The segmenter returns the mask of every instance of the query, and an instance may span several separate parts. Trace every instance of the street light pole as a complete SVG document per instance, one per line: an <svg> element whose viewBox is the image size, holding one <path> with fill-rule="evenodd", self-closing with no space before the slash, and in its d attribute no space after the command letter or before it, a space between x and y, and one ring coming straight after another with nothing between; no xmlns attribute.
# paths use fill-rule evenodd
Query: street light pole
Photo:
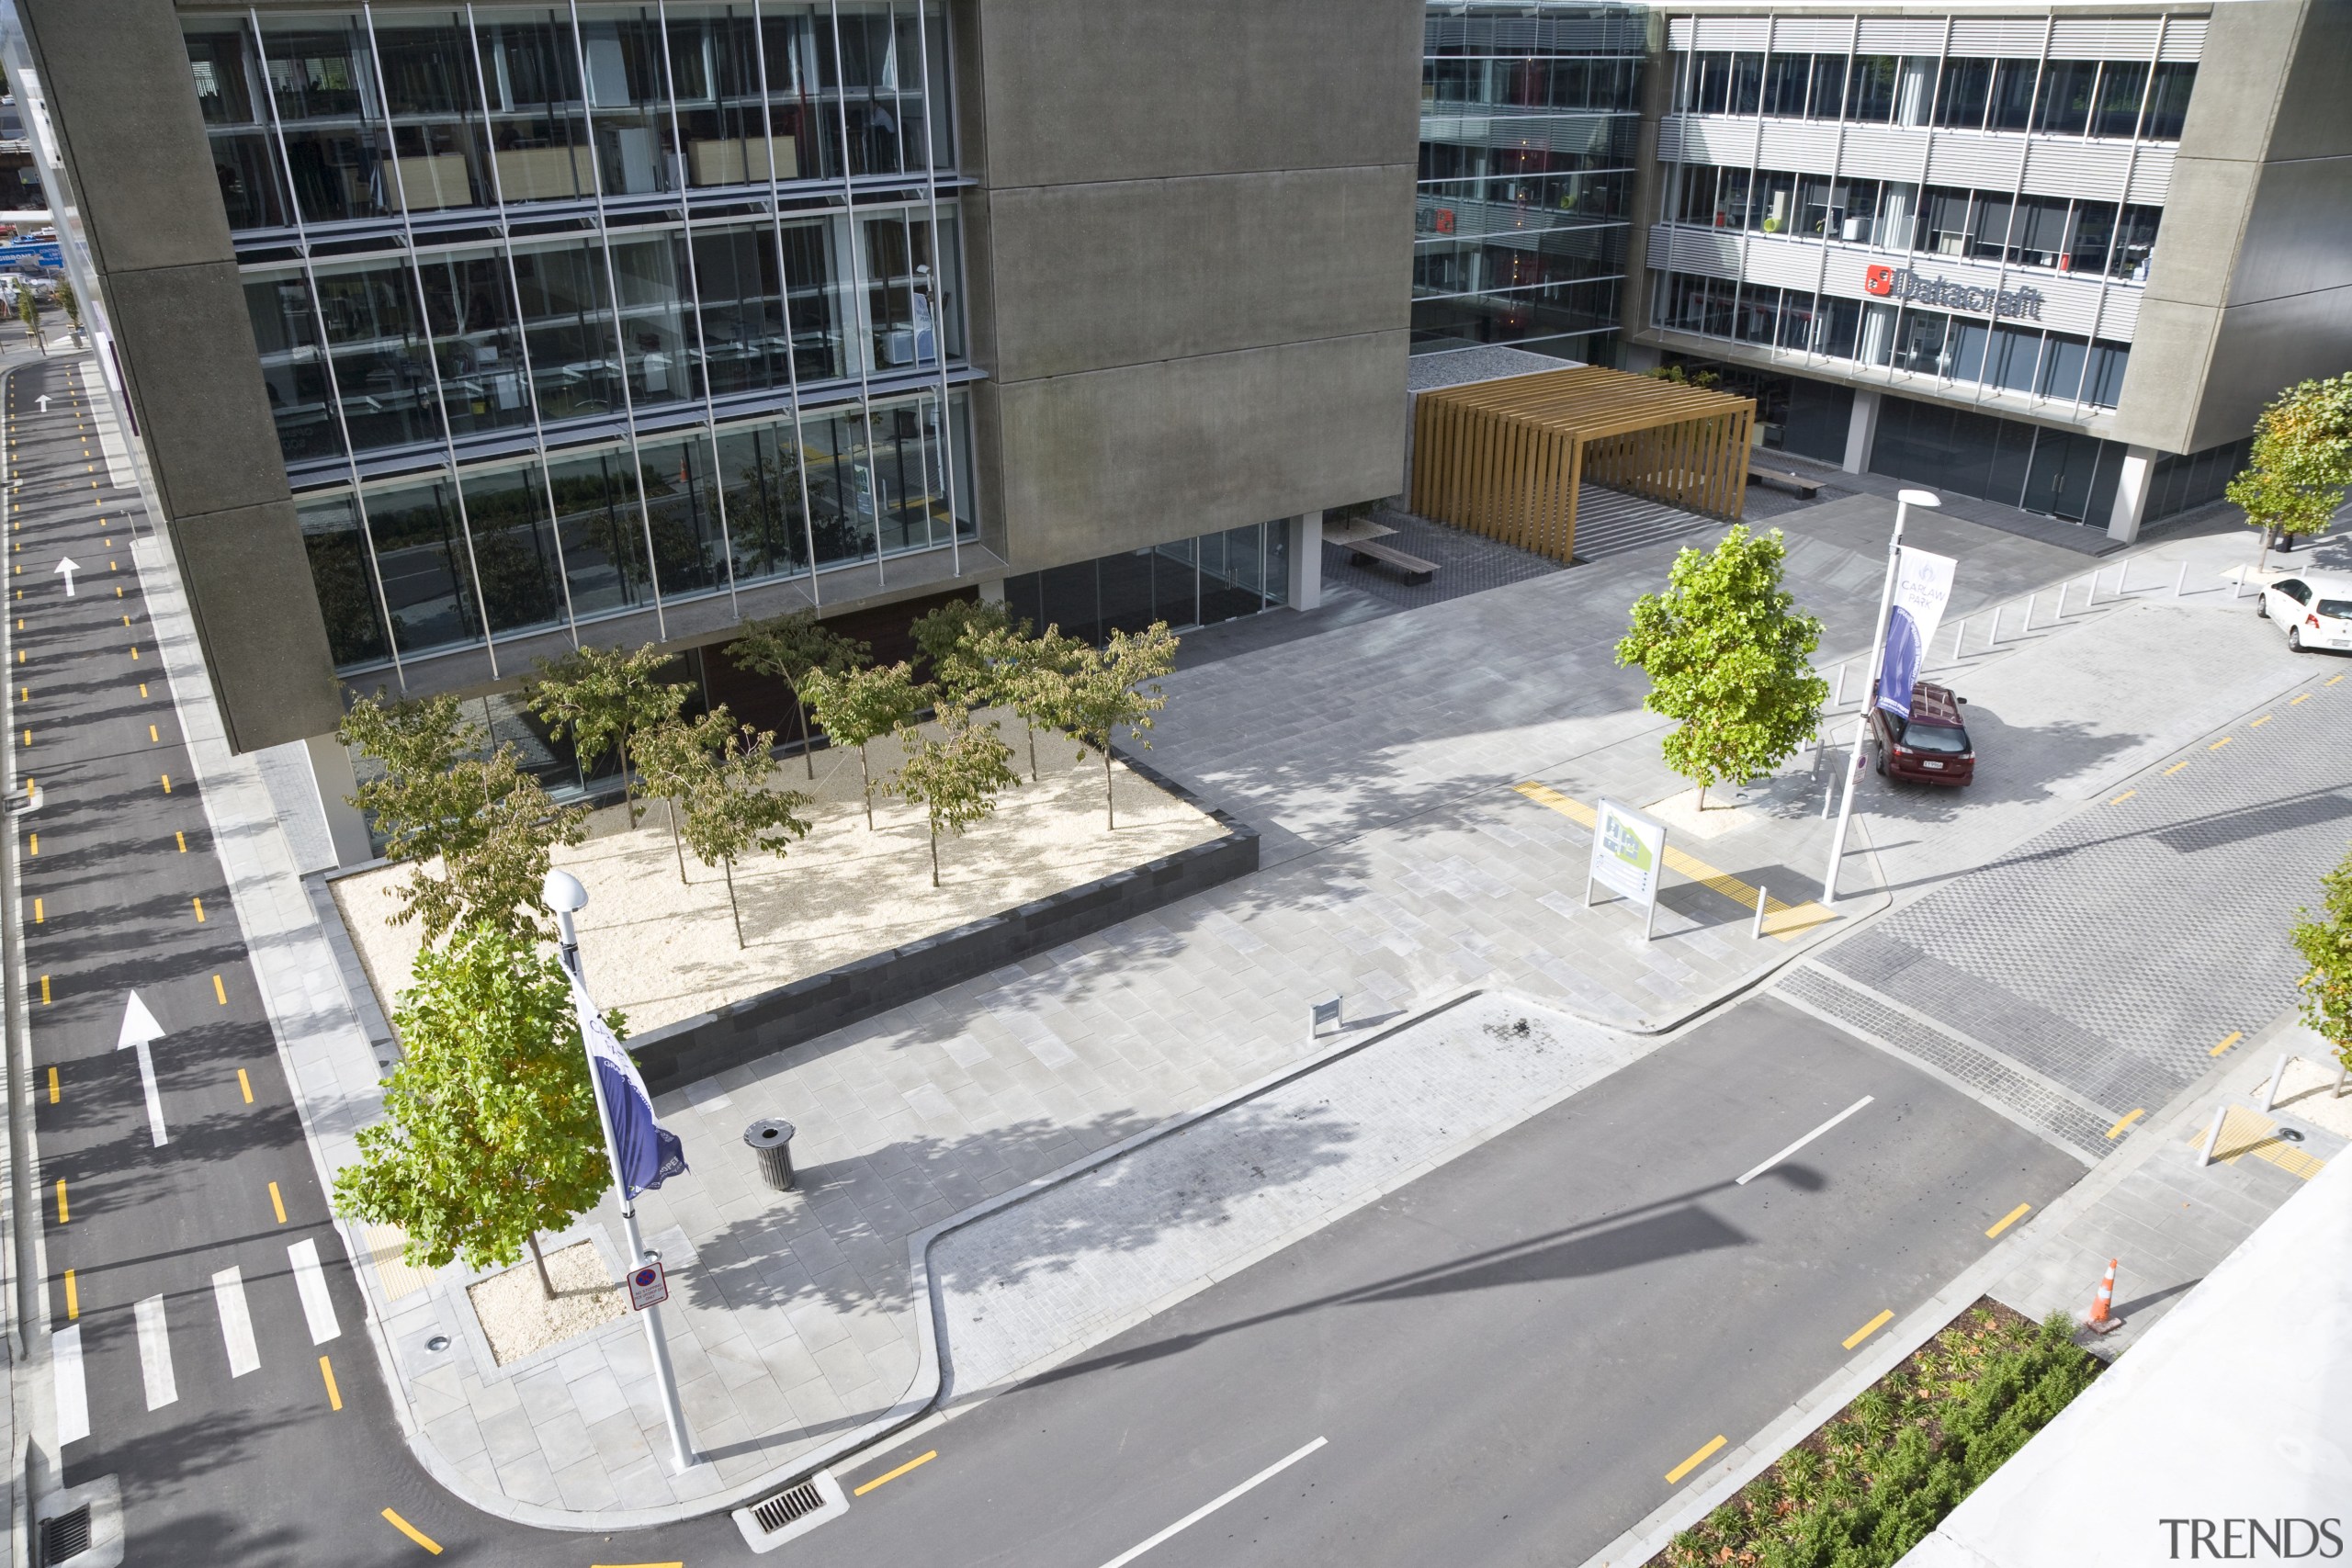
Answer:
<svg viewBox="0 0 2352 1568"><path fill-rule="evenodd" d="M675 1467L681 1474L703 1462L691 1444L662 1324L658 1303L645 1309L644 1317L654 1375L672 1440ZM643 1247L632 1198L628 1195L614 1143L610 1115L593 1053L588 1058L588 1072L624 1228L629 1271L660 1257ZM559 924L560 959L567 971L585 992L584 975L572 916L588 902L585 888L575 877L560 870L549 870L542 892Z"/></svg>
<svg viewBox="0 0 2352 1568"><path fill-rule="evenodd" d="M1874 625L1869 678L1864 684L1862 705L1857 716L1853 744L1828 863L1824 876L1822 902L1825 908L1835 908L1837 888L1867 737L1870 714L1876 702L1878 686L1883 671L1884 648L1905 527L1909 506L1939 507L1939 497L1922 490L1907 489L1899 492L1896 520L1890 541L1881 602Z"/></svg>

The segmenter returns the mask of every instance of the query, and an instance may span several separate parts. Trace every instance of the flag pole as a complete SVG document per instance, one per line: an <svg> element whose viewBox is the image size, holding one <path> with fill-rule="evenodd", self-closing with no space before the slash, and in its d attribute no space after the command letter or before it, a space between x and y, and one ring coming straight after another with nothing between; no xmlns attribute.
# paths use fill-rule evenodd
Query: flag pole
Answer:
<svg viewBox="0 0 2352 1568"><path fill-rule="evenodd" d="M1873 632L1869 678L1864 684L1862 705L1857 716L1852 750L1823 887L1822 905L1834 909L1839 871L1842 863L1868 730L1871 711L1876 705L1878 685L1883 673L1884 649L1905 528L1909 506L1939 507L1939 497L1921 490L1907 489L1899 492L1896 519L1889 545L1886 570Z"/></svg>
<svg viewBox="0 0 2352 1568"><path fill-rule="evenodd" d="M681 1474L703 1462L690 1441L657 1303L646 1308L643 1314L654 1375L673 1445L674 1465ZM614 1189L623 1224L630 1272L660 1256L644 1248L635 1212L618 1158L608 1106L594 1055L583 1028L582 1043ZM558 919L561 964L583 998L587 992L572 916L587 903L587 893L578 879L560 870L548 872L542 893Z"/></svg>

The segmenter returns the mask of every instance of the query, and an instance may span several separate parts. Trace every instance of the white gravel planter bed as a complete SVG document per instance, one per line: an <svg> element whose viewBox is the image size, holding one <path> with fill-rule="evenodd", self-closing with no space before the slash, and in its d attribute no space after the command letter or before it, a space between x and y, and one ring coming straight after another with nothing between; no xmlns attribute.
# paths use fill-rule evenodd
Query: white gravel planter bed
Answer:
<svg viewBox="0 0 2352 1568"><path fill-rule="evenodd" d="M723 873L685 857L683 886L663 804L654 802L633 829L619 805L595 812L586 843L556 852L555 863L581 878L591 898L578 923L586 972L600 1004L622 1009L639 1033L1213 840L1226 830L1211 817L1114 762L1117 830L1105 829L1104 775L1099 756L1080 763L1067 737L1038 734L1039 783L1027 783L1028 753L1021 722L1008 714L998 716L1024 784L999 797L996 814L963 837L940 840L941 887L932 888L928 825L922 811L876 790L874 830L865 827L858 753L852 748L816 752L814 784L797 757L779 765L778 784L815 795L811 832L784 857L758 854L733 868L747 947L738 951ZM410 870L403 863L338 879L330 885L368 976L389 1017L420 947L416 927L387 924ZM885 780L900 761L899 745L886 738L868 748L875 779Z"/></svg>

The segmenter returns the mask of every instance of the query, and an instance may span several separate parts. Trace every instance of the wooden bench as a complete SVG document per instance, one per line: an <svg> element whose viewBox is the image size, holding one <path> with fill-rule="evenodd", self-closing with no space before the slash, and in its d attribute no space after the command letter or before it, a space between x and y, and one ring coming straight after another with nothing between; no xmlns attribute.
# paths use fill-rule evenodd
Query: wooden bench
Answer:
<svg viewBox="0 0 2352 1568"><path fill-rule="evenodd" d="M1428 583L1439 570L1439 565L1370 539L1350 541L1347 547L1355 560L1361 563L1381 563L1395 569L1411 584Z"/></svg>
<svg viewBox="0 0 2352 1568"><path fill-rule="evenodd" d="M1791 471L1760 468L1750 465L1747 475L1748 483L1762 483L1790 491L1804 499L1812 500L1817 495L1823 482Z"/></svg>

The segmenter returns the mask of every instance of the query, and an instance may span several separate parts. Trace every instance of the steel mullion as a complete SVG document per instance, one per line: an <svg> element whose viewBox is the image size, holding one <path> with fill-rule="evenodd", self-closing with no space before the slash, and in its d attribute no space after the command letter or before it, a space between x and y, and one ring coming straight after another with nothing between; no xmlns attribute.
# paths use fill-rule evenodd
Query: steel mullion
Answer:
<svg viewBox="0 0 2352 1568"><path fill-rule="evenodd" d="M852 316L865 322L858 336L857 364L861 391L860 409L865 433L865 447L870 485L875 482L871 411L872 400L867 362L871 355L873 333L870 299L860 257L860 239L846 120L848 89L839 27L838 0L827 0L834 50L837 117L843 161L841 173L852 280ZM873 498L876 530L876 557L878 587L887 585L881 538L881 497L877 490Z"/></svg>
<svg viewBox="0 0 2352 1568"><path fill-rule="evenodd" d="M804 543L807 548L811 608L820 607L813 521L806 474L807 453L791 319L791 279L782 239L781 197L774 158L774 141L770 87L765 68L763 6L762 0L753 0L752 11L763 124L767 130L772 234L778 270L779 305L785 344L785 357L790 398L796 477L803 505Z"/></svg>
<svg viewBox="0 0 2352 1568"><path fill-rule="evenodd" d="M927 0L913 0L918 22L918 40L921 58L921 93L924 109L926 195L930 211L934 344L939 384L943 477L948 505L950 530L951 577L960 580L960 540L952 410L946 364L946 328L944 307L944 254L936 176L937 117L943 108L931 80L927 27ZM953 135L953 106L949 106L949 129ZM943 28L949 25L943 10ZM959 301L965 295L959 286Z"/></svg>

